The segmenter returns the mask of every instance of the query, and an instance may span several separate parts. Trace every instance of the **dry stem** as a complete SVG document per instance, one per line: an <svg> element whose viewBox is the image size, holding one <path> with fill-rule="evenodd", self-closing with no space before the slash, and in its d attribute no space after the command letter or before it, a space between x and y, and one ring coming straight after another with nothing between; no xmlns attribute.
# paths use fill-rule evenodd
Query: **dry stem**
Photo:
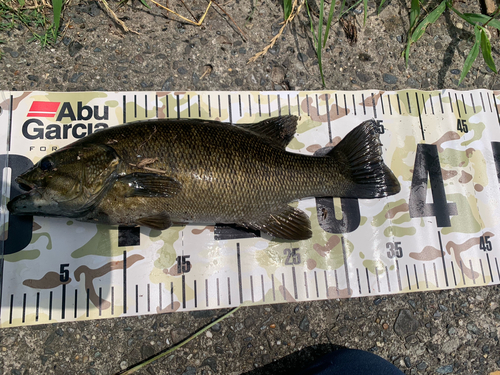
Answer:
<svg viewBox="0 0 500 375"><path fill-rule="evenodd" d="M109 6L106 0L99 0L103 5L106 12L116 23L120 25L125 32L131 32L136 34L140 34L139 33L133 30L128 28L123 21L120 20Z"/></svg>
<svg viewBox="0 0 500 375"><path fill-rule="evenodd" d="M265 55L269 49L273 47L275 43L279 38L283 32L285 28L293 19L299 12L301 8L304 4L306 0L302 0L302 1L298 7L296 7L297 5L297 0L294 0L294 2L292 6L293 11L291 12L289 16L283 24L283 25L276 36L272 38L270 44L266 46L263 50L259 52L252 57L251 57L247 63L255 62L258 58Z"/></svg>

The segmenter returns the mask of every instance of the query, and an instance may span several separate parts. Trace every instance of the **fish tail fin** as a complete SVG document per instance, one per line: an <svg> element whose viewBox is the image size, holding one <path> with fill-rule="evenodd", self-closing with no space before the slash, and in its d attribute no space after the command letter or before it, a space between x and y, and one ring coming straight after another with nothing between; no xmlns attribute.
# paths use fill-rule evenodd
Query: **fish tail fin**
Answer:
<svg viewBox="0 0 500 375"><path fill-rule="evenodd" d="M381 144L377 130L375 120L369 120L364 122L347 134L339 144L330 151L327 155L345 163L348 171L346 175L353 181L354 185L349 189L349 193L352 197L364 199L371 198L379 198L397 194L400 190L400 185L394 174L384 162L382 157Z"/></svg>

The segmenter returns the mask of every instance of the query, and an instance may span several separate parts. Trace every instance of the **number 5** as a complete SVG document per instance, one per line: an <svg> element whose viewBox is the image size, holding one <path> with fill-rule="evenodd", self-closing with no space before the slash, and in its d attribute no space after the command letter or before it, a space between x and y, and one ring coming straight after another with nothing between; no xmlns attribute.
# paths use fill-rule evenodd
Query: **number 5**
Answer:
<svg viewBox="0 0 500 375"><path fill-rule="evenodd" d="M63 282L67 282L69 279L69 270L66 269L66 267L69 267L69 264L61 264L60 267L60 281Z"/></svg>

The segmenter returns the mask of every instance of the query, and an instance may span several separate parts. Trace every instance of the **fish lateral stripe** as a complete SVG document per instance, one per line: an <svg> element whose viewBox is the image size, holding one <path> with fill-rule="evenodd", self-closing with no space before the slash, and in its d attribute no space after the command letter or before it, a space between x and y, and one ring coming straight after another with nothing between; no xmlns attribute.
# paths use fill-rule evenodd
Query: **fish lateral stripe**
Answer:
<svg viewBox="0 0 500 375"><path fill-rule="evenodd" d="M56 114L59 107L61 103L59 102L52 102L34 101L31 106L28 112L28 117L54 117Z"/></svg>

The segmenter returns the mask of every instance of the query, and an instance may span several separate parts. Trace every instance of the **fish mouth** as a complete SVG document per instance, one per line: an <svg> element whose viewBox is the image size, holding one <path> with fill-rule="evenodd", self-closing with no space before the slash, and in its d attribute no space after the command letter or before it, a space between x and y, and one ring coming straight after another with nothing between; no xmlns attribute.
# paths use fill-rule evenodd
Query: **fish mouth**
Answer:
<svg viewBox="0 0 500 375"><path fill-rule="evenodd" d="M37 185L33 183L28 181L25 179L21 177L17 177L15 180L21 190L29 192L30 191L38 187L37 186Z"/></svg>

